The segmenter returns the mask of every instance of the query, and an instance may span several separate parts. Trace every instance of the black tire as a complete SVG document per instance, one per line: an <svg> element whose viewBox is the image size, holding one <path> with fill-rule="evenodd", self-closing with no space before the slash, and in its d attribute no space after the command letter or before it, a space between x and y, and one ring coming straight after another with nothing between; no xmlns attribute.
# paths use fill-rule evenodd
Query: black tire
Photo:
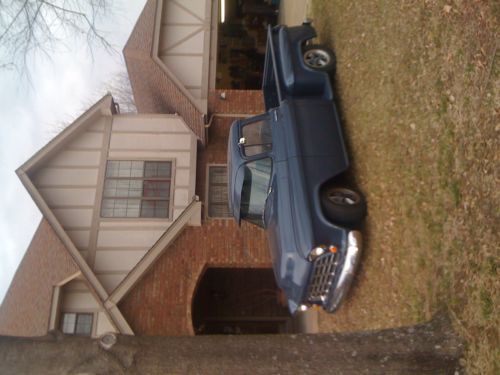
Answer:
<svg viewBox="0 0 500 375"><path fill-rule="evenodd" d="M305 45L303 49L303 57L304 63L308 68L319 71L328 72L334 72L336 64L336 58L334 52L329 48L323 45Z"/></svg>
<svg viewBox="0 0 500 375"><path fill-rule="evenodd" d="M335 223L350 226L354 226L359 225L366 215L366 202L363 196L360 192L344 187L333 186L323 190L321 194L321 202L324 212L328 219Z"/></svg>

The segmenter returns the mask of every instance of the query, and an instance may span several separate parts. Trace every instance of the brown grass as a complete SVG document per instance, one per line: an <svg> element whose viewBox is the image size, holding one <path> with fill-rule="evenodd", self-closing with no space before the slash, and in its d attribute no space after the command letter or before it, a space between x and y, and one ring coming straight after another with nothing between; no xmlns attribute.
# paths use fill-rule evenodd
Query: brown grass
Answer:
<svg viewBox="0 0 500 375"><path fill-rule="evenodd" d="M499 160L500 156L500 87L499 32L500 4L495 1L466 0L458 1L422 0L388 1L313 0L311 13L321 41L333 46L338 60L335 84L352 157L354 176L367 197L369 214L366 225L366 248L362 266L350 297L335 315L320 314L320 326L323 331L371 329L409 324L429 319L438 309L447 308L455 321L457 329L468 342L466 364L468 373L499 373L499 315L500 290L498 281L500 216Z"/></svg>

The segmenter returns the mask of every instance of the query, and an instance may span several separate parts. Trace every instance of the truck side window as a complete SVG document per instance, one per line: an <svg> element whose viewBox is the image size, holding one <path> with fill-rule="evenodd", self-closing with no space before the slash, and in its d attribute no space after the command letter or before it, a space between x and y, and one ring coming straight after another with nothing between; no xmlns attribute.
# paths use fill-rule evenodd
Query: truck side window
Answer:
<svg viewBox="0 0 500 375"><path fill-rule="evenodd" d="M250 123L243 126L242 131L242 136L244 139L244 152L246 156L252 156L262 154L271 151L272 147L272 142L271 129L269 123L265 120L262 120Z"/></svg>
<svg viewBox="0 0 500 375"><path fill-rule="evenodd" d="M264 227L263 220L263 215L268 192L272 166L272 160L269 158L262 159L250 162L245 165L244 179L241 197L241 217L246 220L251 222L259 226Z"/></svg>

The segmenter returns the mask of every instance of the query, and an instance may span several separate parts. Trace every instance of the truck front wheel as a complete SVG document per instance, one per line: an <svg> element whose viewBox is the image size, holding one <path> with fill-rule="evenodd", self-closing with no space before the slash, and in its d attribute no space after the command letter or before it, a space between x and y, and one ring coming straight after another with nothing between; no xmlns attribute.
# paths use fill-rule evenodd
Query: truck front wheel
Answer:
<svg viewBox="0 0 500 375"><path fill-rule="evenodd" d="M323 45L305 45L303 49L303 57L305 65L310 68L314 70L326 72L333 72L335 68L336 61L335 56L332 50L327 47Z"/></svg>
<svg viewBox="0 0 500 375"><path fill-rule="evenodd" d="M328 187L321 192L321 203L325 214L331 221L335 223L350 226L358 225L362 221L366 214L366 202L363 196L360 192L350 189L342 187L332 186L334 187Z"/></svg>

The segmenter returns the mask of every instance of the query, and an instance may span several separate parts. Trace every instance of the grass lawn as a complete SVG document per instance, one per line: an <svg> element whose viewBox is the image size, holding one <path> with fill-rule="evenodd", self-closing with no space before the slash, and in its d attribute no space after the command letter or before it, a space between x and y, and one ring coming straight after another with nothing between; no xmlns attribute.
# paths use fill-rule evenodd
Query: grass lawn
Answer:
<svg viewBox="0 0 500 375"><path fill-rule="evenodd" d="M368 202L369 213L366 225L366 251L352 293L342 308L334 315L320 314L321 331L362 330L412 324L429 319L439 309L448 309L457 330L467 342L465 363L468 373L488 374L500 372L499 318L500 208L500 50L500 5L499 1L463 0L412 0L392 1L312 0L310 10L321 41L331 46L337 54L336 92L353 163L353 173Z"/></svg>

